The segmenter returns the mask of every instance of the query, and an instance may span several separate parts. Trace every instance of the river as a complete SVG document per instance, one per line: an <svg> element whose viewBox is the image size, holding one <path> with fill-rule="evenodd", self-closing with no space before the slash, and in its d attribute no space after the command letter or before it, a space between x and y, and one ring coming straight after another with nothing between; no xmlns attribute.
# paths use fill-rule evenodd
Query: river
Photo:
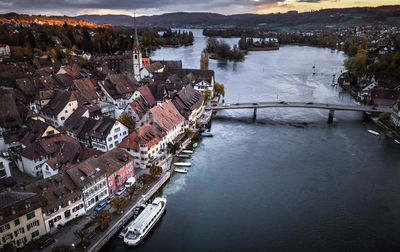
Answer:
<svg viewBox="0 0 400 252"><path fill-rule="evenodd" d="M363 122L361 112L335 112L334 124L327 124L328 111L313 109L277 109L258 109L257 120L253 121L251 110L220 111L212 123L213 138L203 139L191 158L192 165L187 175L175 174L164 188L163 193L168 199L167 212L160 222L137 248L130 248L123 245L121 239L113 238L102 251L318 251L400 250L400 146L382 134L378 137L367 133L367 129L375 129L375 125ZM215 71L216 81L225 84L226 102L249 101L299 101L353 104L351 97L332 85L333 74L339 76L346 56L341 52L320 48L300 46L282 46L279 51L250 52L244 61L223 63L210 60L210 68ZM206 38L196 29L194 46L159 49L152 54L153 59L182 59L184 68L199 68L200 51L205 47ZM239 39L225 39L230 44L236 43Z"/></svg>

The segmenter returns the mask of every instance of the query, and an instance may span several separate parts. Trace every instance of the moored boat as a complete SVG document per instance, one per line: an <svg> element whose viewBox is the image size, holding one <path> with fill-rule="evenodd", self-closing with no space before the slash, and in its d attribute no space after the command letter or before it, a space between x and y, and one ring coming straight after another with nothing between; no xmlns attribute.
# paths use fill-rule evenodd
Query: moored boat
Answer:
<svg viewBox="0 0 400 252"><path fill-rule="evenodd" d="M177 157L184 158L190 158L190 155L186 154L178 154Z"/></svg>
<svg viewBox="0 0 400 252"><path fill-rule="evenodd" d="M138 245L153 227L161 217L165 210L167 201L166 198L157 197L151 204L148 204L141 214L134 220L128 225L128 229L124 236L124 243L130 246L134 246Z"/></svg>
<svg viewBox="0 0 400 252"><path fill-rule="evenodd" d="M201 136L206 137L211 137L214 135L210 132L203 132L202 131Z"/></svg>
<svg viewBox="0 0 400 252"><path fill-rule="evenodd" d="M380 134L377 132L372 130L368 130L369 133L375 135L375 136L379 136Z"/></svg>
<svg viewBox="0 0 400 252"><path fill-rule="evenodd" d="M194 152L190 150L183 150L182 153L191 154Z"/></svg>
<svg viewBox="0 0 400 252"><path fill-rule="evenodd" d="M187 172L187 170L182 168L176 168L175 167L174 172L186 174Z"/></svg>
<svg viewBox="0 0 400 252"><path fill-rule="evenodd" d="M172 164L175 166L186 167L190 167L191 165L191 163L187 162L176 162Z"/></svg>
<svg viewBox="0 0 400 252"><path fill-rule="evenodd" d="M192 146L194 147L192 148L196 148L198 145L198 144L196 141L195 144L194 142Z"/></svg>

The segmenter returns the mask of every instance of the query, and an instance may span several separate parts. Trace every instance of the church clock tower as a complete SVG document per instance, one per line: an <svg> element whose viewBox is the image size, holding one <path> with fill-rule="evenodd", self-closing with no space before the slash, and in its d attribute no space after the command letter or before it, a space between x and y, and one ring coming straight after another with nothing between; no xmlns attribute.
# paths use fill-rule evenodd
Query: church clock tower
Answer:
<svg viewBox="0 0 400 252"><path fill-rule="evenodd" d="M133 74L136 80L139 81L141 80L140 71L142 68L142 55L140 46L137 33L136 21L136 17L134 17L134 28L135 32L134 36L133 55Z"/></svg>

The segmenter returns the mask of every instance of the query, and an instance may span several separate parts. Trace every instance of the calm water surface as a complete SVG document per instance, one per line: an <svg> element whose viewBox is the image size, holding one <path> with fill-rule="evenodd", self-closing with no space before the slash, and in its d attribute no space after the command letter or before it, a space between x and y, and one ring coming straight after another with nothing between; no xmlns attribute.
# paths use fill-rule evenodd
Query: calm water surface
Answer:
<svg viewBox="0 0 400 252"><path fill-rule="evenodd" d="M324 110L290 109L265 109L258 111L257 120L253 122L251 110L221 111L212 123L213 138L203 139L190 161L193 165L187 175L175 174L162 191L168 200L166 215L139 247L130 248L123 245L121 239L113 238L102 251L244 251L400 251L400 146L384 136L376 137L367 133L367 129L375 129L374 125L362 122L362 114L355 112L335 112L335 123L327 125L328 112ZM250 101L308 101L353 104L352 99L337 88L331 86L333 73L338 77L343 67L344 54L327 49L296 46L282 46L279 51L261 52L250 52L243 63L223 63L210 60L210 69L214 69L217 82L225 83L226 93L225 102ZM188 47L159 49L152 55L152 59L182 59L185 68L199 68L200 51L205 47L206 40L197 29L195 45ZM237 39L227 39L228 44L237 43ZM311 74L314 63L316 67L316 75Z"/></svg>

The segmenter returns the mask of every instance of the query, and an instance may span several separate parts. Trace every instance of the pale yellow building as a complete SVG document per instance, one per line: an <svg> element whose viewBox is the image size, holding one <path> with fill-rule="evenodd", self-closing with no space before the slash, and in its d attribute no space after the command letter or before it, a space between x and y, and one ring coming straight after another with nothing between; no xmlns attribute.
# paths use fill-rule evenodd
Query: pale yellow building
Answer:
<svg viewBox="0 0 400 252"><path fill-rule="evenodd" d="M22 247L27 243L34 239L37 239L46 234L46 231L43 219L40 200L38 196L34 193L22 191L4 191L0 193L0 202L2 202L0 209L0 249L9 243L13 243L13 247Z"/></svg>

